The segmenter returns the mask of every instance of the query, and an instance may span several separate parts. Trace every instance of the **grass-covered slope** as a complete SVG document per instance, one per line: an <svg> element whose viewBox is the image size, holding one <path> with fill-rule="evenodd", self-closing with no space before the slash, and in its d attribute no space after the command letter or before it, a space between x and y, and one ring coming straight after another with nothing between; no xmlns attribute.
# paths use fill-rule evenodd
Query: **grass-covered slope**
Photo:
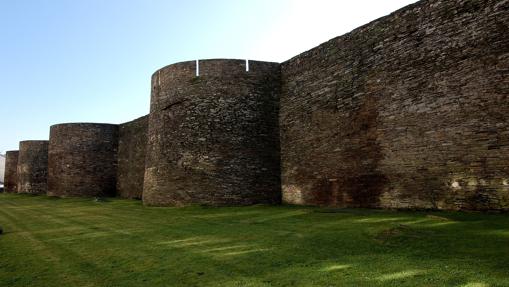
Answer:
<svg viewBox="0 0 509 287"><path fill-rule="evenodd" d="M450 213L399 212L368 210L330 210L302 207L274 207L262 206L227 208L190 207L186 208L144 208L139 201L119 200L96 202L90 199L66 199L0 194L0 224L5 231L0 237L0 286L270 286L509 286L509 215Z"/></svg>

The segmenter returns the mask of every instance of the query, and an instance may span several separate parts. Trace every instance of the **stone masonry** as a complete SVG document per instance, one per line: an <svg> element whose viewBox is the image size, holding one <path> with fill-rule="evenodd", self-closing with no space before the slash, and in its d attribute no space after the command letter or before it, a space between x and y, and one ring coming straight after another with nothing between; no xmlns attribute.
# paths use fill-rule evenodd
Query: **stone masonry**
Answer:
<svg viewBox="0 0 509 287"><path fill-rule="evenodd" d="M117 195L123 198L140 199L142 198L143 187L145 167L145 158L147 139L148 119L148 115L132 121L119 125L118 156L117 185Z"/></svg>
<svg viewBox="0 0 509 287"><path fill-rule="evenodd" d="M197 67L194 61L174 64L157 71L152 77L152 92L143 200L144 204L157 206L194 204L227 205L239 205L280 202L280 184L278 122L279 82L279 64L273 63L250 61L247 72L245 60L219 60L204 60L199 62L199 77L195 76Z"/></svg>
<svg viewBox="0 0 509 287"><path fill-rule="evenodd" d="M17 184L18 180L17 173L17 167L18 161L19 151L15 150L17 151L7 151L6 154L5 170L4 181L4 188L5 192L12 193L16 193L17 191Z"/></svg>
<svg viewBox="0 0 509 287"><path fill-rule="evenodd" d="M283 197L285 203L356 207L462 209L481 210L509 209L509 39L509 1L485 0L429 0L416 3L325 43L282 64L282 88L280 122L281 134Z"/></svg>
<svg viewBox="0 0 509 287"><path fill-rule="evenodd" d="M19 145L19 154L17 166L17 171L18 183L17 185L18 193L39 194L47 194L48 157L48 141L44 140L36 141L32 140L30 141L21 141Z"/></svg>
<svg viewBox="0 0 509 287"><path fill-rule="evenodd" d="M422 0L325 43L280 64L254 61L216 59L176 63L156 71L152 76L150 115L119 126L104 124L64 124L51 126L48 159L48 194L60 196L119 196L127 198L142 198L145 205L176 206L192 204L221 205L274 204L280 203L344 207L440 209L453 210L509 210L509 36L509 0ZM7 152L6 191L16 191L17 153Z"/></svg>
<svg viewBox="0 0 509 287"><path fill-rule="evenodd" d="M116 192L117 155L118 139L118 126L110 124L84 123L71 123L67 124L60 124L51 126L50 131L48 162L48 195L53 196L69 197L78 196L82 197L105 196L114 196Z"/></svg>

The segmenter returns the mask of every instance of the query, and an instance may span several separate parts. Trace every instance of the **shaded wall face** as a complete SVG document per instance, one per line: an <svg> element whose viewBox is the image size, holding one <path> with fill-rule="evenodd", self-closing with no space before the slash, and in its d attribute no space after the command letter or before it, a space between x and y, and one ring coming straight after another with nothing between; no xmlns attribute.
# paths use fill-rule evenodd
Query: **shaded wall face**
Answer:
<svg viewBox="0 0 509 287"><path fill-rule="evenodd" d="M188 62L172 65L162 69L154 74L152 80L152 92L143 200L146 205L181 205L188 204L237 205L280 202L280 183L278 130L279 64L250 61L250 71L246 72L245 61L233 60L206 60L199 63L200 76L195 78L195 62Z"/></svg>
<svg viewBox="0 0 509 287"><path fill-rule="evenodd" d="M18 192L17 191L17 184L18 180L17 173L17 168L19 152L17 151L7 151L6 154L5 172L4 183L4 188L5 192L14 193Z"/></svg>
<svg viewBox="0 0 509 287"><path fill-rule="evenodd" d="M116 191L118 133L118 126L106 124L85 124L64 124L52 126L50 130L50 139L48 157L48 195L54 196L71 197L114 196Z"/></svg>
<svg viewBox="0 0 509 287"><path fill-rule="evenodd" d="M461 209L509 209L509 87L507 83L509 64L509 30L508 3L501 1L432 1L419 2L300 55L282 64L282 90L280 124L281 132L283 199L287 203L342 206Z"/></svg>
<svg viewBox="0 0 509 287"><path fill-rule="evenodd" d="M17 187L18 193L39 194L47 194L48 157L48 141L25 141L21 142L20 141L18 163L17 167L18 183Z"/></svg>
<svg viewBox="0 0 509 287"><path fill-rule="evenodd" d="M124 198L142 199L144 174L145 170L145 156L147 140L148 116L145 116L133 121L119 125L118 163L117 180L117 195Z"/></svg>

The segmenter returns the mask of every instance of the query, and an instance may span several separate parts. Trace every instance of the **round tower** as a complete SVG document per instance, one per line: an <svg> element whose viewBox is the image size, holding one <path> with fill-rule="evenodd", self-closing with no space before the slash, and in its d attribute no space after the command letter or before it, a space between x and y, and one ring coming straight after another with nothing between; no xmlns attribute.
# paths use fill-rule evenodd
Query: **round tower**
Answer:
<svg viewBox="0 0 509 287"><path fill-rule="evenodd" d="M118 126L111 124L87 123L69 123L53 125L50 129L50 136L48 158L48 196L74 197L111 196L115 195L118 136Z"/></svg>
<svg viewBox="0 0 509 287"><path fill-rule="evenodd" d="M17 175L18 179L17 190L18 193L38 194L47 194L48 157L48 141L44 140L31 140L29 141L21 141L19 144L19 154L17 168Z"/></svg>
<svg viewBox="0 0 509 287"><path fill-rule="evenodd" d="M17 184L18 180L17 173L17 165L18 163L19 151L17 150L13 151L7 151L6 154L4 181L5 192L12 193L16 193L17 191Z"/></svg>
<svg viewBox="0 0 509 287"><path fill-rule="evenodd" d="M143 197L144 204L159 206L176 206L190 204L225 205L242 205L280 202L280 177L278 123L279 81L280 73L279 64L266 62L218 59L183 62L165 67L153 73L147 150Z"/></svg>

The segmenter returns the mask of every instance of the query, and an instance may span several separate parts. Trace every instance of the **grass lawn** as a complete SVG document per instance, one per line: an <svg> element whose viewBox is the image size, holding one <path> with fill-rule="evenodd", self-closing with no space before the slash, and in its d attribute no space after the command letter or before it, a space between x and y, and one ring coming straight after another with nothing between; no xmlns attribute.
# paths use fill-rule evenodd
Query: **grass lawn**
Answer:
<svg viewBox="0 0 509 287"><path fill-rule="evenodd" d="M0 224L5 231L0 237L0 286L287 286L462 286L466 287L509 286L509 214L491 214L428 212L397 212L359 209L331 210L309 207L267 206L209 208L196 206L183 208L146 208L138 201L113 199L106 202L95 202L90 199L57 199L39 196L0 194Z"/></svg>

